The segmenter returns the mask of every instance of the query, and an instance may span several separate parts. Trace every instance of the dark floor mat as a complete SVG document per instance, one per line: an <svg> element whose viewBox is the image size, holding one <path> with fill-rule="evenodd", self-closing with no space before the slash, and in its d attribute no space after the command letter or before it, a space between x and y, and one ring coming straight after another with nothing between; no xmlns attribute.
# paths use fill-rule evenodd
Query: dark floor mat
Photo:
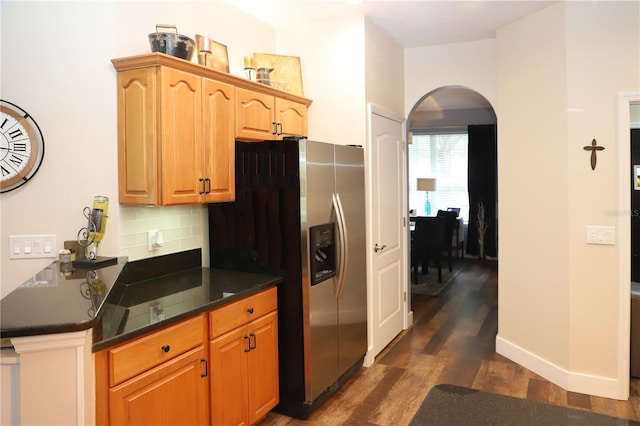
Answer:
<svg viewBox="0 0 640 426"><path fill-rule="evenodd" d="M413 426L424 425L510 425L525 426L542 425L611 426L633 425L640 426L639 422L558 406L451 385L436 385L428 394L411 422Z"/></svg>

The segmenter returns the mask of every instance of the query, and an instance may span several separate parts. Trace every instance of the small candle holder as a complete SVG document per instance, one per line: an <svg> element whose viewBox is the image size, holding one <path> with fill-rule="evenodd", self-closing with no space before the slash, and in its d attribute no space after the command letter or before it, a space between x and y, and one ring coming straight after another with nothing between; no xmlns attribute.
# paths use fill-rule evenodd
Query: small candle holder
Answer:
<svg viewBox="0 0 640 426"><path fill-rule="evenodd" d="M244 69L248 79L252 81L255 81L256 77L256 72L255 68L251 67L245 67Z"/></svg>
<svg viewBox="0 0 640 426"><path fill-rule="evenodd" d="M256 73L253 56L245 56L244 59L244 69L248 79L252 81L256 81Z"/></svg>

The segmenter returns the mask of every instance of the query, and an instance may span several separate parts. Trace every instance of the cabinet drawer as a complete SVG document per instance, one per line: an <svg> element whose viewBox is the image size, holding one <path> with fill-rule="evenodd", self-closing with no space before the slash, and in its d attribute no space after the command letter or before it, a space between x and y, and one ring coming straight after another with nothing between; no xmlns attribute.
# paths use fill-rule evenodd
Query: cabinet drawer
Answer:
<svg viewBox="0 0 640 426"><path fill-rule="evenodd" d="M209 317L210 339L214 338L277 309L277 289L274 287L254 295L238 301L228 304L209 313Z"/></svg>
<svg viewBox="0 0 640 426"><path fill-rule="evenodd" d="M199 345L203 344L205 336L205 318L201 315L139 338L133 341L114 348L108 351L108 357L111 368L110 381L109 385L114 386L134 376L155 366L172 359Z"/></svg>

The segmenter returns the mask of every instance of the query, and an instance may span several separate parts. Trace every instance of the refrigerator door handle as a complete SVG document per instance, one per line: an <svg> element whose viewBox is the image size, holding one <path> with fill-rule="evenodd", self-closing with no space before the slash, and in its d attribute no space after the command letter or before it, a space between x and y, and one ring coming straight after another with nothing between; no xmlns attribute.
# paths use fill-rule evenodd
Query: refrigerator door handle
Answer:
<svg viewBox="0 0 640 426"><path fill-rule="evenodd" d="M345 276L345 272L348 259L347 231L342 205L339 194L335 193L332 196L333 205L336 213L338 232L339 243L338 248L340 252L339 255L339 261L337 275L337 280L336 297L340 298L343 292Z"/></svg>

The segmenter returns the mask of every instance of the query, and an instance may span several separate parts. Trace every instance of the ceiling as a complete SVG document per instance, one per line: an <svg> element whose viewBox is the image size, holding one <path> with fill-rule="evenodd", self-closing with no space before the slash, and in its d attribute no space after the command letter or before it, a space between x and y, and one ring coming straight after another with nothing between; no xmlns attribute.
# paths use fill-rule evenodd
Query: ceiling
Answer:
<svg viewBox="0 0 640 426"><path fill-rule="evenodd" d="M449 1L423 0L406 1L398 0L366 0L356 5L347 4L346 0L224 0L258 19L275 27L285 26L291 22L309 22L333 19L348 16L365 16L391 37L403 48L412 48L495 38L497 29L553 4L558 1L528 0L514 0L510 1L496 0ZM410 126L427 127L435 122L427 117L440 117L442 124L447 122L447 111L470 111L474 109L483 110L484 116L494 114L491 106L488 101L476 93L466 89L454 88L447 88L436 92L424 100L416 109Z"/></svg>
<svg viewBox="0 0 640 426"><path fill-rule="evenodd" d="M325 20L345 16L366 16L404 48L408 48L494 38L497 29L552 4L558 1L528 0L514 0L510 1L494 0L453 1L419 0L410 1L392 0L365 0L361 4L351 5L345 1L331 0L225 0L229 3L251 15L275 27L284 26L294 21L302 22Z"/></svg>

